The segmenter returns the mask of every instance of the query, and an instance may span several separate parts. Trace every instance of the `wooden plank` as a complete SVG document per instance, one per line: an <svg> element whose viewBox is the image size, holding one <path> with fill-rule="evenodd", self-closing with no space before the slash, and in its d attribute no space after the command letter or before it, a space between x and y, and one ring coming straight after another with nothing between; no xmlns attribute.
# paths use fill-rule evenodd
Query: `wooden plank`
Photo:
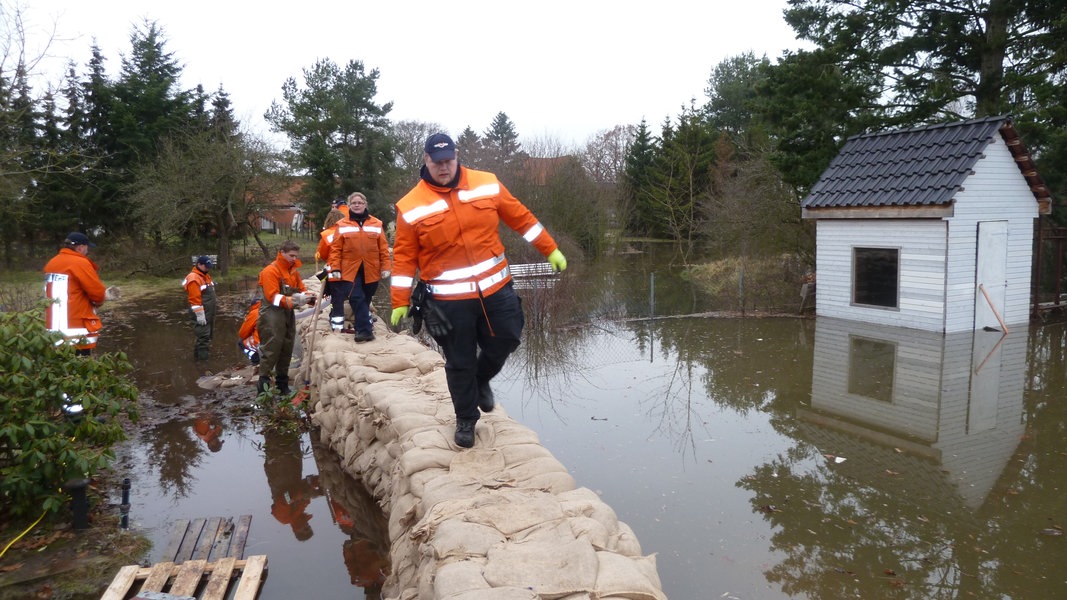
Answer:
<svg viewBox="0 0 1067 600"><path fill-rule="evenodd" d="M123 566L102 596L100 600L123 600L135 580L140 569L138 565Z"/></svg>
<svg viewBox="0 0 1067 600"><path fill-rule="evenodd" d="M227 555L240 559L244 558L244 552L250 527L252 515L242 515L239 519L233 535Z"/></svg>
<svg viewBox="0 0 1067 600"><path fill-rule="evenodd" d="M158 563L152 567L142 586L141 591L151 591L162 592L174 569L174 562L166 562Z"/></svg>
<svg viewBox="0 0 1067 600"><path fill-rule="evenodd" d="M232 600L255 600L259 589L262 575L267 563L267 559L266 555L255 555L248 558L235 594Z"/></svg>
<svg viewBox="0 0 1067 600"><path fill-rule="evenodd" d="M208 583L201 597L201 600L225 600L231 579L232 579L236 561L235 557L226 557L214 563Z"/></svg>
<svg viewBox="0 0 1067 600"><path fill-rule="evenodd" d="M222 520L220 517L212 517L207 520L198 542L191 557L193 559L202 560L206 561L209 557L219 533Z"/></svg>
<svg viewBox="0 0 1067 600"><path fill-rule="evenodd" d="M180 519L174 522L171 537L165 550L162 558L166 561L174 561L181 544L184 539L189 523L189 519Z"/></svg>
<svg viewBox="0 0 1067 600"><path fill-rule="evenodd" d="M188 596L195 596L196 591L201 582L206 561L191 559L184 562L181 566L169 592L171 595Z"/></svg>
<svg viewBox="0 0 1067 600"><path fill-rule="evenodd" d="M232 518L226 518L221 521L219 528L211 545L210 552L210 560L216 561L222 558L230 556L229 549L232 540L234 527Z"/></svg>
<svg viewBox="0 0 1067 600"><path fill-rule="evenodd" d="M180 564L190 559L198 541L206 520L203 518L197 518L190 522L183 540L173 560L175 563Z"/></svg>

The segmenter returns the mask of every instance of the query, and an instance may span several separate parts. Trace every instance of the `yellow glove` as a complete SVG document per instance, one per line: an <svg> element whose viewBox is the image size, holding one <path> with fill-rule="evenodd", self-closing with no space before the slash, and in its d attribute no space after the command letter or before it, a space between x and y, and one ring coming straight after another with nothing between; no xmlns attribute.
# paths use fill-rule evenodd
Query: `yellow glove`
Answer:
<svg viewBox="0 0 1067 600"><path fill-rule="evenodd" d="M409 308L408 306L403 306L393 309L391 316L391 324L396 327L402 319L407 316Z"/></svg>
<svg viewBox="0 0 1067 600"><path fill-rule="evenodd" d="M560 250L558 248L548 255L547 260L551 265L554 272L563 272L567 267L567 263L566 259Z"/></svg>

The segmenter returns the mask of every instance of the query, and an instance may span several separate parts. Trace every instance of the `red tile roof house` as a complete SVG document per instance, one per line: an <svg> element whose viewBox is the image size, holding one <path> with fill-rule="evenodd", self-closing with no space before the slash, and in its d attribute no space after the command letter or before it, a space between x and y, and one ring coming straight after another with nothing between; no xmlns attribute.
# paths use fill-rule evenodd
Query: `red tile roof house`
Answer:
<svg viewBox="0 0 1067 600"><path fill-rule="evenodd" d="M1052 210L1050 194L1008 116L997 116L851 137L802 202L802 218L816 219L817 315L947 333L992 328L1001 330L1029 320L1035 218Z"/></svg>
<svg viewBox="0 0 1067 600"><path fill-rule="evenodd" d="M262 199L264 207L258 213L258 228L262 231L268 231L276 233L290 232L295 233L304 229L304 209L299 205L302 201L301 192L305 184L303 179L297 178L290 181L286 187Z"/></svg>

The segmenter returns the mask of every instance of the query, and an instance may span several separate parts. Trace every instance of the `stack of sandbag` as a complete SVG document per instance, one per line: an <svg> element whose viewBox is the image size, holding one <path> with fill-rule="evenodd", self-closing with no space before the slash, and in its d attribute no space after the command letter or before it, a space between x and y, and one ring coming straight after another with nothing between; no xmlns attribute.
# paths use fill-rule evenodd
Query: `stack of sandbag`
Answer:
<svg viewBox="0 0 1067 600"><path fill-rule="evenodd" d="M378 321L374 341L356 345L350 336L319 332L312 359L312 383L318 387L311 418L319 428L320 441L338 453L343 470L364 482L387 514L392 571L383 589L383 598L439 600L599 599L664 600L653 556L643 556L636 536L593 491L577 487L567 471L540 443L535 433L508 417L502 405L480 419L476 428L475 448L462 450L453 443L455 420L440 355L408 335L393 334Z"/></svg>

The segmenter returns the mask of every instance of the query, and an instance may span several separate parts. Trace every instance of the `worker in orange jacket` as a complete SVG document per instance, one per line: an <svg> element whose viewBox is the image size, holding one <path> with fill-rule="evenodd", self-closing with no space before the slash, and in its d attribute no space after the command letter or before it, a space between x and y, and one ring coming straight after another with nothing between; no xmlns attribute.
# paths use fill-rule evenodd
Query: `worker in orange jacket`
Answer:
<svg viewBox="0 0 1067 600"><path fill-rule="evenodd" d="M347 200L343 195L334 200L333 205L332 203L333 208L342 212L344 218L348 218L349 214L349 208Z"/></svg>
<svg viewBox="0 0 1067 600"><path fill-rule="evenodd" d="M344 302L346 298L352 308L356 343L374 340L370 304L381 279L390 277L391 259L382 221L369 213L367 199L361 192L355 192L348 197L349 207L349 217L339 222L329 255L329 272L327 280L334 284L330 319L333 331L342 331L344 319Z"/></svg>
<svg viewBox="0 0 1067 600"><path fill-rule="evenodd" d="M261 395L271 388L271 372L275 375L274 384L281 395L291 395L288 374L296 336L295 309L315 302L315 295L308 293L298 270L302 264L299 258L299 246L293 240L286 240L281 245L277 258L260 272L258 281L261 304L256 327L261 338L259 376L256 388Z"/></svg>
<svg viewBox="0 0 1067 600"><path fill-rule="evenodd" d="M211 258L205 255L201 255L196 260L191 271L181 283L186 292L195 335L194 348L194 360L208 360L213 334L213 326L216 313L216 303L215 284L212 279L209 271L213 265Z"/></svg>
<svg viewBox="0 0 1067 600"><path fill-rule="evenodd" d="M238 347L247 357L250 361L252 365L260 365L260 360L259 350L260 344L260 337L256 326L258 319L261 302L259 299L255 299L250 305L238 333Z"/></svg>
<svg viewBox="0 0 1067 600"><path fill-rule="evenodd" d="M324 270L318 274L319 279L324 281L323 297L330 296L332 304L341 304L343 300L338 292L337 281L326 279L324 274L328 271L331 245L336 236L337 224L346 218L346 214L335 208L329 212L324 222L316 252L316 261L321 260L325 262Z"/></svg>
<svg viewBox="0 0 1067 600"><path fill-rule="evenodd" d="M46 326L48 330L62 334L68 343L74 344L77 355L88 356L97 345L102 323L95 310L106 300L106 289L98 273L99 266L88 257L89 247L96 247L83 232L71 232L66 238L58 253L44 267L46 296L52 303L46 308Z"/></svg>
<svg viewBox="0 0 1067 600"><path fill-rule="evenodd" d="M457 420L455 442L460 447L472 447L479 411L490 412L495 404L489 381L502 369L508 356L518 347L524 323L521 303L513 287L497 225L502 220L545 256L555 271L563 271L568 264L553 238L528 209L491 173L469 169L459 164L453 139L440 132L427 138L419 183L396 203L397 218L391 287L392 325L397 325L408 313L416 272L425 283L434 309L427 314L438 315L436 327L427 319L427 329L443 350L446 376Z"/></svg>

